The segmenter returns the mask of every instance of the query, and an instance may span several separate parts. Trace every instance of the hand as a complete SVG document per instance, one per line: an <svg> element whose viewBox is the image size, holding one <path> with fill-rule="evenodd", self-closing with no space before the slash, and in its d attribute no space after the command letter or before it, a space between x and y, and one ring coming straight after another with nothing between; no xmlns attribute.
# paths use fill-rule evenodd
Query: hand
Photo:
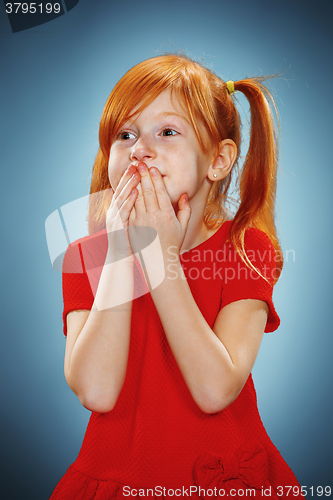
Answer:
<svg viewBox="0 0 333 500"><path fill-rule="evenodd" d="M178 255L184 239L191 214L191 210L186 193L182 194L178 202L179 209L176 215L173 207L170 198L159 170L155 167L148 168L144 162L140 162L137 167L141 177L141 182L138 186L138 195L135 202L134 207L130 215L129 224L135 226L149 226L157 231L164 256L169 247L175 247Z"/></svg>
<svg viewBox="0 0 333 500"><path fill-rule="evenodd" d="M112 197L112 200L106 216L106 225L109 243L108 254L108 261L111 262L123 258L129 258L129 261L134 261L134 257L130 243L128 234L129 218L138 194L136 187L140 181L140 176L135 166L131 165L124 173Z"/></svg>

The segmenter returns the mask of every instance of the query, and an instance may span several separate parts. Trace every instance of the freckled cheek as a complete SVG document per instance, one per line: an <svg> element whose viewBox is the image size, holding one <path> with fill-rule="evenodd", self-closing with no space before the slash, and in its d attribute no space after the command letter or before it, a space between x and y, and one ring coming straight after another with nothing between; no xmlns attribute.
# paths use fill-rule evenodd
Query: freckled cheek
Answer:
<svg viewBox="0 0 333 500"><path fill-rule="evenodd" d="M111 186L114 190L115 190L119 183L121 178L125 171L128 166L118 156L113 154L113 155L110 154L109 162L108 167L108 174Z"/></svg>

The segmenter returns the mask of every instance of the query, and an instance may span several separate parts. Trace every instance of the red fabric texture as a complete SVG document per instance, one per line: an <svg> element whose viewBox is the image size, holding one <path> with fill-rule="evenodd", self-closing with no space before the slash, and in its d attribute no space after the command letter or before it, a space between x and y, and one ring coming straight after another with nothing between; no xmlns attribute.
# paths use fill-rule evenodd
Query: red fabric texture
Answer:
<svg viewBox="0 0 333 500"><path fill-rule="evenodd" d="M227 408L215 414L205 414L196 405L186 385L170 348L150 294L145 292L141 269L137 261L134 267L136 289L142 287L142 295L133 300L130 348L126 380L113 411L102 414L92 412L79 455L59 482L51 496L51 500L103 500L137 496L169 497L174 490L174 496L191 496L195 498L219 497L218 491L223 489L225 497L244 498L246 489L253 489L252 497L262 497L262 489L270 490L272 498L277 498L278 486L299 486L294 475L266 433L258 411L256 395L251 373L238 398ZM280 321L272 301L272 278L275 265L275 253L269 238L259 230L251 228L246 231L245 246L252 263L268 281L254 273L244 272L248 269L228 241L231 221L228 221L210 238L195 248L181 255L181 262L193 296L207 323L212 327L221 308L234 301L248 298L266 301L269 306L269 315L265 332L276 331ZM66 316L70 310L91 308L94 295L90 285L95 288L106 255L107 245L106 232L100 232L94 237L85 238L70 246L64 261L63 285L64 305L64 333L66 334ZM212 488L214 495L205 493ZM292 498L303 498L300 493ZM242 490L238 496L234 490Z"/></svg>

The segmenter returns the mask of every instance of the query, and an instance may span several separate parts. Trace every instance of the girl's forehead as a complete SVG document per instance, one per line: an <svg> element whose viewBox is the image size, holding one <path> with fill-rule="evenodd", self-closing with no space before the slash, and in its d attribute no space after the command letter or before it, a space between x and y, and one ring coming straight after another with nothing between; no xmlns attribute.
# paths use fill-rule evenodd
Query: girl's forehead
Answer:
<svg viewBox="0 0 333 500"><path fill-rule="evenodd" d="M185 107L184 102L174 92L172 93L171 89L167 89L163 91L149 103L150 104L145 105L145 101L140 101L133 109L130 113L126 121L134 121L141 115L148 116L152 116L160 118L172 114L179 117L184 119L190 123L189 114Z"/></svg>

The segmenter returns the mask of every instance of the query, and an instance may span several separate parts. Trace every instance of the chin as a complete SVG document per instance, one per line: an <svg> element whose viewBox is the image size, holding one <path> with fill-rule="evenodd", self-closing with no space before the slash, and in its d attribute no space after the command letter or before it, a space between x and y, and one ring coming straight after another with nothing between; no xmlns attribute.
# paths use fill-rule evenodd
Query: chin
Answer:
<svg viewBox="0 0 333 500"><path fill-rule="evenodd" d="M175 210L178 211L178 202L182 194L182 191L181 193L177 193L175 194L170 191L166 185L165 187L170 199L172 205Z"/></svg>

